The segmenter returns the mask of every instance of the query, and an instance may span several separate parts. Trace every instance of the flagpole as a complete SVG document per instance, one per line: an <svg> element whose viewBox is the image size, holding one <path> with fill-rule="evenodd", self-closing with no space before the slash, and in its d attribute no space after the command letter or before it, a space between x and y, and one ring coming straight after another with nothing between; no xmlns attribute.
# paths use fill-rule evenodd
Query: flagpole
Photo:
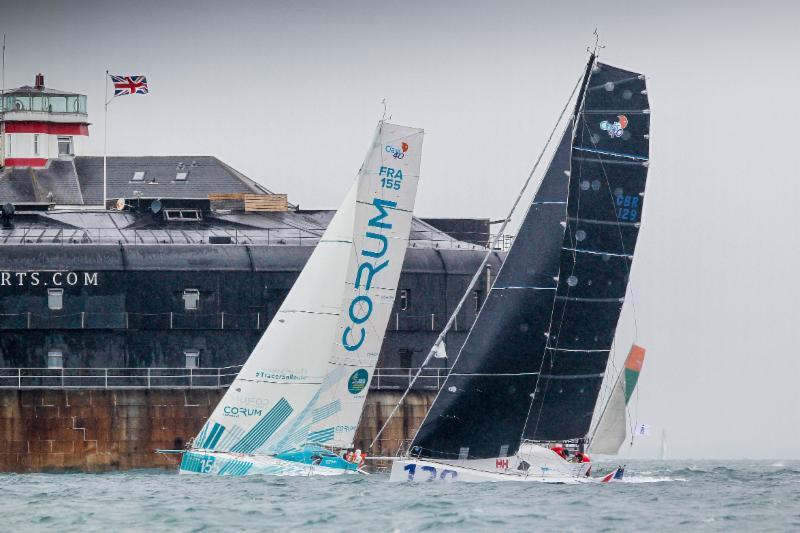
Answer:
<svg viewBox="0 0 800 533"><path fill-rule="evenodd" d="M103 201L102 206L104 210L106 209L107 197L107 143L108 131L107 133L108 125L108 105L110 100L108 100L108 86L109 72L107 69L105 72L104 109L104 142L103 146L104 150L103 155Z"/></svg>

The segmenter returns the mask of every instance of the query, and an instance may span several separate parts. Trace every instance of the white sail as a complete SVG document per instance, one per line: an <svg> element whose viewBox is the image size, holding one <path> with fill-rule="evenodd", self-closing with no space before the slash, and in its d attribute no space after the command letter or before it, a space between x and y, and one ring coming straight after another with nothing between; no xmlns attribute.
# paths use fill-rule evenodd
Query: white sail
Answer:
<svg viewBox="0 0 800 533"><path fill-rule="evenodd" d="M407 244L419 174L423 130L381 122L356 180L279 310L238 375L195 440L193 448L251 454L279 453L308 442L346 446L351 443L382 343L393 302Z"/></svg>
<svg viewBox="0 0 800 533"><path fill-rule="evenodd" d="M593 437L590 444L589 451L595 454L616 455L626 438L626 415L625 392L625 375L621 373L616 383L604 410L599 420Z"/></svg>

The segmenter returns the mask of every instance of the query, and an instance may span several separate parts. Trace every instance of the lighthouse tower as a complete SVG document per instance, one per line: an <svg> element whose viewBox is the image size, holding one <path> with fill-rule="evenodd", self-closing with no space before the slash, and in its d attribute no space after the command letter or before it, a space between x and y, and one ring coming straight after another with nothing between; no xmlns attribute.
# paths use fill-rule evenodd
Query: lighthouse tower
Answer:
<svg viewBox="0 0 800 533"><path fill-rule="evenodd" d="M88 117L86 109L86 96L72 92L66 92L48 88L44 84L44 77L41 73L36 76L34 86L23 86L5 92L0 103L0 167L23 167L42 168L48 166L49 161L55 159L71 159L76 155L82 155L85 143L88 137Z"/></svg>

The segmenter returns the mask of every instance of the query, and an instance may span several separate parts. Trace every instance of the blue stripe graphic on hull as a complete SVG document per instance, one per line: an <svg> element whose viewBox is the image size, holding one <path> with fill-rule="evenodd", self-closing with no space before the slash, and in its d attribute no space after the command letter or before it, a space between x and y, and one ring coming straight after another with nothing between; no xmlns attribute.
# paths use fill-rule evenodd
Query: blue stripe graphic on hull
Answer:
<svg viewBox="0 0 800 533"><path fill-rule="evenodd" d="M191 452L185 452L181 461L180 470L197 473L209 473L215 461L214 457L203 454L199 454Z"/></svg>
<svg viewBox="0 0 800 533"><path fill-rule="evenodd" d="M231 448L231 452L248 453L252 453L266 442L268 438L272 435L289 416L294 411L287 401L282 397L271 410L240 440Z"/></svg>

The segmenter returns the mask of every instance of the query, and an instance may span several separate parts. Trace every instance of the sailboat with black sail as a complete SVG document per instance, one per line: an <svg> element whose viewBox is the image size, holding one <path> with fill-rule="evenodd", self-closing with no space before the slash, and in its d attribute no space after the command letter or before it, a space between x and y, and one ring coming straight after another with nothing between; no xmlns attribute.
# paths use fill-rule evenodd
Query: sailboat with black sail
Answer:
<svg viewBox="0 0 800 533"><path fill-rule="evenodd" d="M570 443L580 450L588 434L625 297L641 219L649 158L650 111L644 75L597 62L593 54L586 68L566 130L521 225L520 230L464 344L455 359L447 377L404 457L392 463L392 481L423 480L580 482L587 480L592 465L582 453L580 462L568 461L549 447L551 443Z"/></svg>
<svg viewBox="0 0 800 533"><path fill-rule="evenodd" d="M380 122L358 176L263 336L181 461L180 473L223 475L268 474L277 475L332 475L356 472L359 466L335 453L351 446L385 333L408 241L419 175L423 130Z"/></svg>

